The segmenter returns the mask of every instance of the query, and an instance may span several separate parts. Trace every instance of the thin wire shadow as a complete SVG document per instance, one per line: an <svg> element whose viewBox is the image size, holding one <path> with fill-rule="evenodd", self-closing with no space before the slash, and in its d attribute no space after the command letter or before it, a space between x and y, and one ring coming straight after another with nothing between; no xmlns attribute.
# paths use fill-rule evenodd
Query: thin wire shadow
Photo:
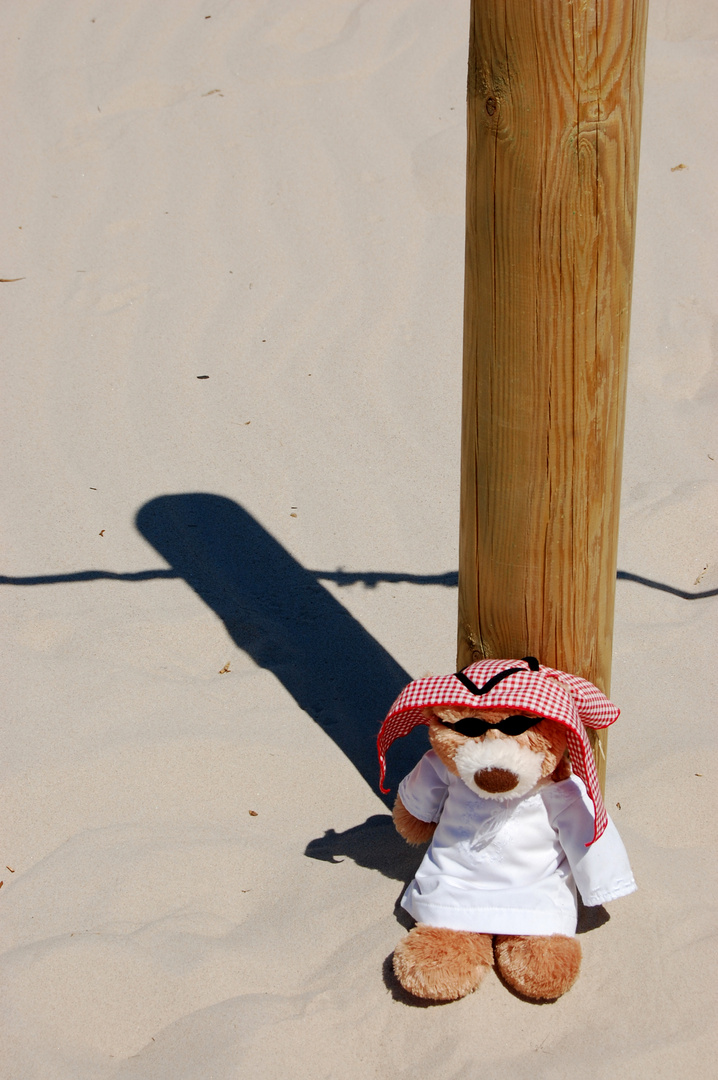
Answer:
<svg viewBox="0 0 718 1080"><path fill-rule="evenodd" d="M362 583L368 588L374 588L380 583L396 583L403 582L421 585L435 585L454 588L458 586L458 571L449 572L433 575L424 575L396 572L368 571L346 571L339 568L335 571L309 570L305 571L318 580L331 581L341 587ZM112 580L134 582L161 579L176 579L182 576L173 570L158 569L121 573L102 570L88 570L62 574L13 577L0 575L0 585L31 586L35 585L77 583L98 580Z"/></svg>
<svg viewBox="0 0 718 1080"><path fill-rule="evenodd" d="M424 575L396 572L372 571L347 571L339 568L335 571L307 570L316 580L330 581L342 588L362 582L366 588L374 588L381 583L406 583L422 585L433 585L451 588L458 588L458 571L450 571L442 574ZM25 586L74 583L98 580L112 580L134 582L162 579L175 579L182 576L173 570L159 569L149 569L144 571L122 573L100 570L90 570L61 574L25 576L15 577L0 575L0 585ZM617 570L616 579L634 582L688 600L694 600L718 596L718 588L693 593L625 571Z"/></svg>
<svg viewBox="0 0 718 1080"><path fill-rule="evenodd" d="M340 587L350 586L357 583L363 583L366 588L374 588L380 583L399 583L403 582L420 585L435 585L450 588L458 587L458 570L435 575L423 575L395 572L374 572L346 571L339 568L335 571L311 570L307 571L320 580L331 581Z"/></svg>
<svg viewBox="0 0 718 1080"><path fill-rule="evenodd" d="M157 497L138 510L136 528L171 566L173 575L184 579L223 622L231 639L261 667L271 671L299 704L330 736L371 787L378 792L376 737L381 721L395 698L411 677L363 626L241 506L226 498L203 492ZM426 749L426 735L422 731L418 739L404 738L393 756L390 785L393 789Z"/></svg>
<svg viewBox="0 0 718 1080"><path fill-rule="evenodd" d="M619 570L616 579L630 581L689 600L693 600L711 597L718 595L718 588L693 593L673 587L664 583L659 582L631 573Z"/></svg>
<svg viewBox="0 0 718 1080"><path fill-rule="evenodd" d="M0 585L31 586L36 585L78 583L99 580L114 580L132 582L145 581L159 579L176 579L181 576L172 570L156 569L152 569L143 571L122 573L98 570L88 570L62 574L16 577L0 576Z"/></svg>

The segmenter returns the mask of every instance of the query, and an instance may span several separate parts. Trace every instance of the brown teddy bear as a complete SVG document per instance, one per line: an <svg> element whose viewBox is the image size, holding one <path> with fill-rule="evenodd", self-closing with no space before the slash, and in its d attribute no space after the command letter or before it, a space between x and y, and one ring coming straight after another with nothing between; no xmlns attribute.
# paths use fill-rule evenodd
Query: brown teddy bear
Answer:
<svg viewBox="0 0 718 1080"><path fill-rule="evenodd" d="M554 1000L571 988L579 972L582 951L576 938L577 888L588 907L631 893L636 887L623 844L604 807L585 727L602 728L616 721L620 711L592 684L576 676L540 665L533 656L520 660L485 660L453 675L416 680L404 689L385 719L378 742L383 787L386 751L393 741L420 724L428 725L431 749L400 785L393 816L398 831L411 845L432 842L401 903L417 922L393 953L394 973L403 987L418 998L453 1001L475 990L493 964L509 987L531 1000Z"/></svg>

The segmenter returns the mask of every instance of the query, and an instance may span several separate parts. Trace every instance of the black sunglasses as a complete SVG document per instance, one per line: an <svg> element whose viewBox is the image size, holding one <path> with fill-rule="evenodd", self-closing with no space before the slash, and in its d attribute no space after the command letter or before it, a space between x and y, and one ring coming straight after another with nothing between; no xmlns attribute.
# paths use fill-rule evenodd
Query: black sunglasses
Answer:
<svg viewBox="0 0 718 1080"><path fill-rule="evenodd" d="M482 736L492 729L498 730L503 734L510 736L518 736L540 723L543 718L524 715L512 715L497 723L493 724L474 716L469 716L462 718L455 723L448 723L437 718L444 727L458 732L466 737L475 738Z"/></svg>

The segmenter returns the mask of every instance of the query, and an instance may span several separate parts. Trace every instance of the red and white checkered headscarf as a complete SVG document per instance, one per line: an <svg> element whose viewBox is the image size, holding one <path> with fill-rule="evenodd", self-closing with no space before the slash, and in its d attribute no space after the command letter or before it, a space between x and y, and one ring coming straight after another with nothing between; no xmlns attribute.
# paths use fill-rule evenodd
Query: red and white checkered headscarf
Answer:
<svg viewBox="0 0 718 1080"><path fill-rule="evenodd" d="M394 740L408 734L415 726L430 723L422 711L430 706L525 710L561 724L567 729L567 743L573 771L583 780L595 809L595 829L592 843L600 837L607 825L607 816L601 795L593 754L584 727L596 729L610 726L619 717L619 709L593 684L577 676L540 665L532 658L521 660L486 660L477 662L456 675L426 677L412 682L402 691L386 717L378 737L378 751L380 766L380 788L385 794L384 781L387 750ZM477 695L461 681L462 676L481 693ZM493 686L487 684L507 672Z"/></svg>

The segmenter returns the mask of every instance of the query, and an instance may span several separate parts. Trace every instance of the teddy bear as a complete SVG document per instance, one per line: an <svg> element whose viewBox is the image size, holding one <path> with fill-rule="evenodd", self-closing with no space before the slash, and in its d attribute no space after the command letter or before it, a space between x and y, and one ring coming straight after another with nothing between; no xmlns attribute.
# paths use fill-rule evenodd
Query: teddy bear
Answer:
<svg viewBox="0 0 718 1080"><path fill-rule="evenodd" d="M453 675L428 677L411 682L398 697L382 725L378 741L382 792L387 751L392 742L420 724L427 725L431 748L399 786L393 814L396 829L409 844L430 846L400 903L417 923L393 951L393 970L401 986L413 996L434 1001L453 1001L475 991L493 965L505 984L525 1000L554 1001L572 987L579 973L582 951L576 938L577 890L586 906L598 905L633 892L636 886L623 843L604 807L586 727L604 728L616 721L620 711L595 685L577 676L541 665L534 656L519 660L482 660Z"/></svg>

